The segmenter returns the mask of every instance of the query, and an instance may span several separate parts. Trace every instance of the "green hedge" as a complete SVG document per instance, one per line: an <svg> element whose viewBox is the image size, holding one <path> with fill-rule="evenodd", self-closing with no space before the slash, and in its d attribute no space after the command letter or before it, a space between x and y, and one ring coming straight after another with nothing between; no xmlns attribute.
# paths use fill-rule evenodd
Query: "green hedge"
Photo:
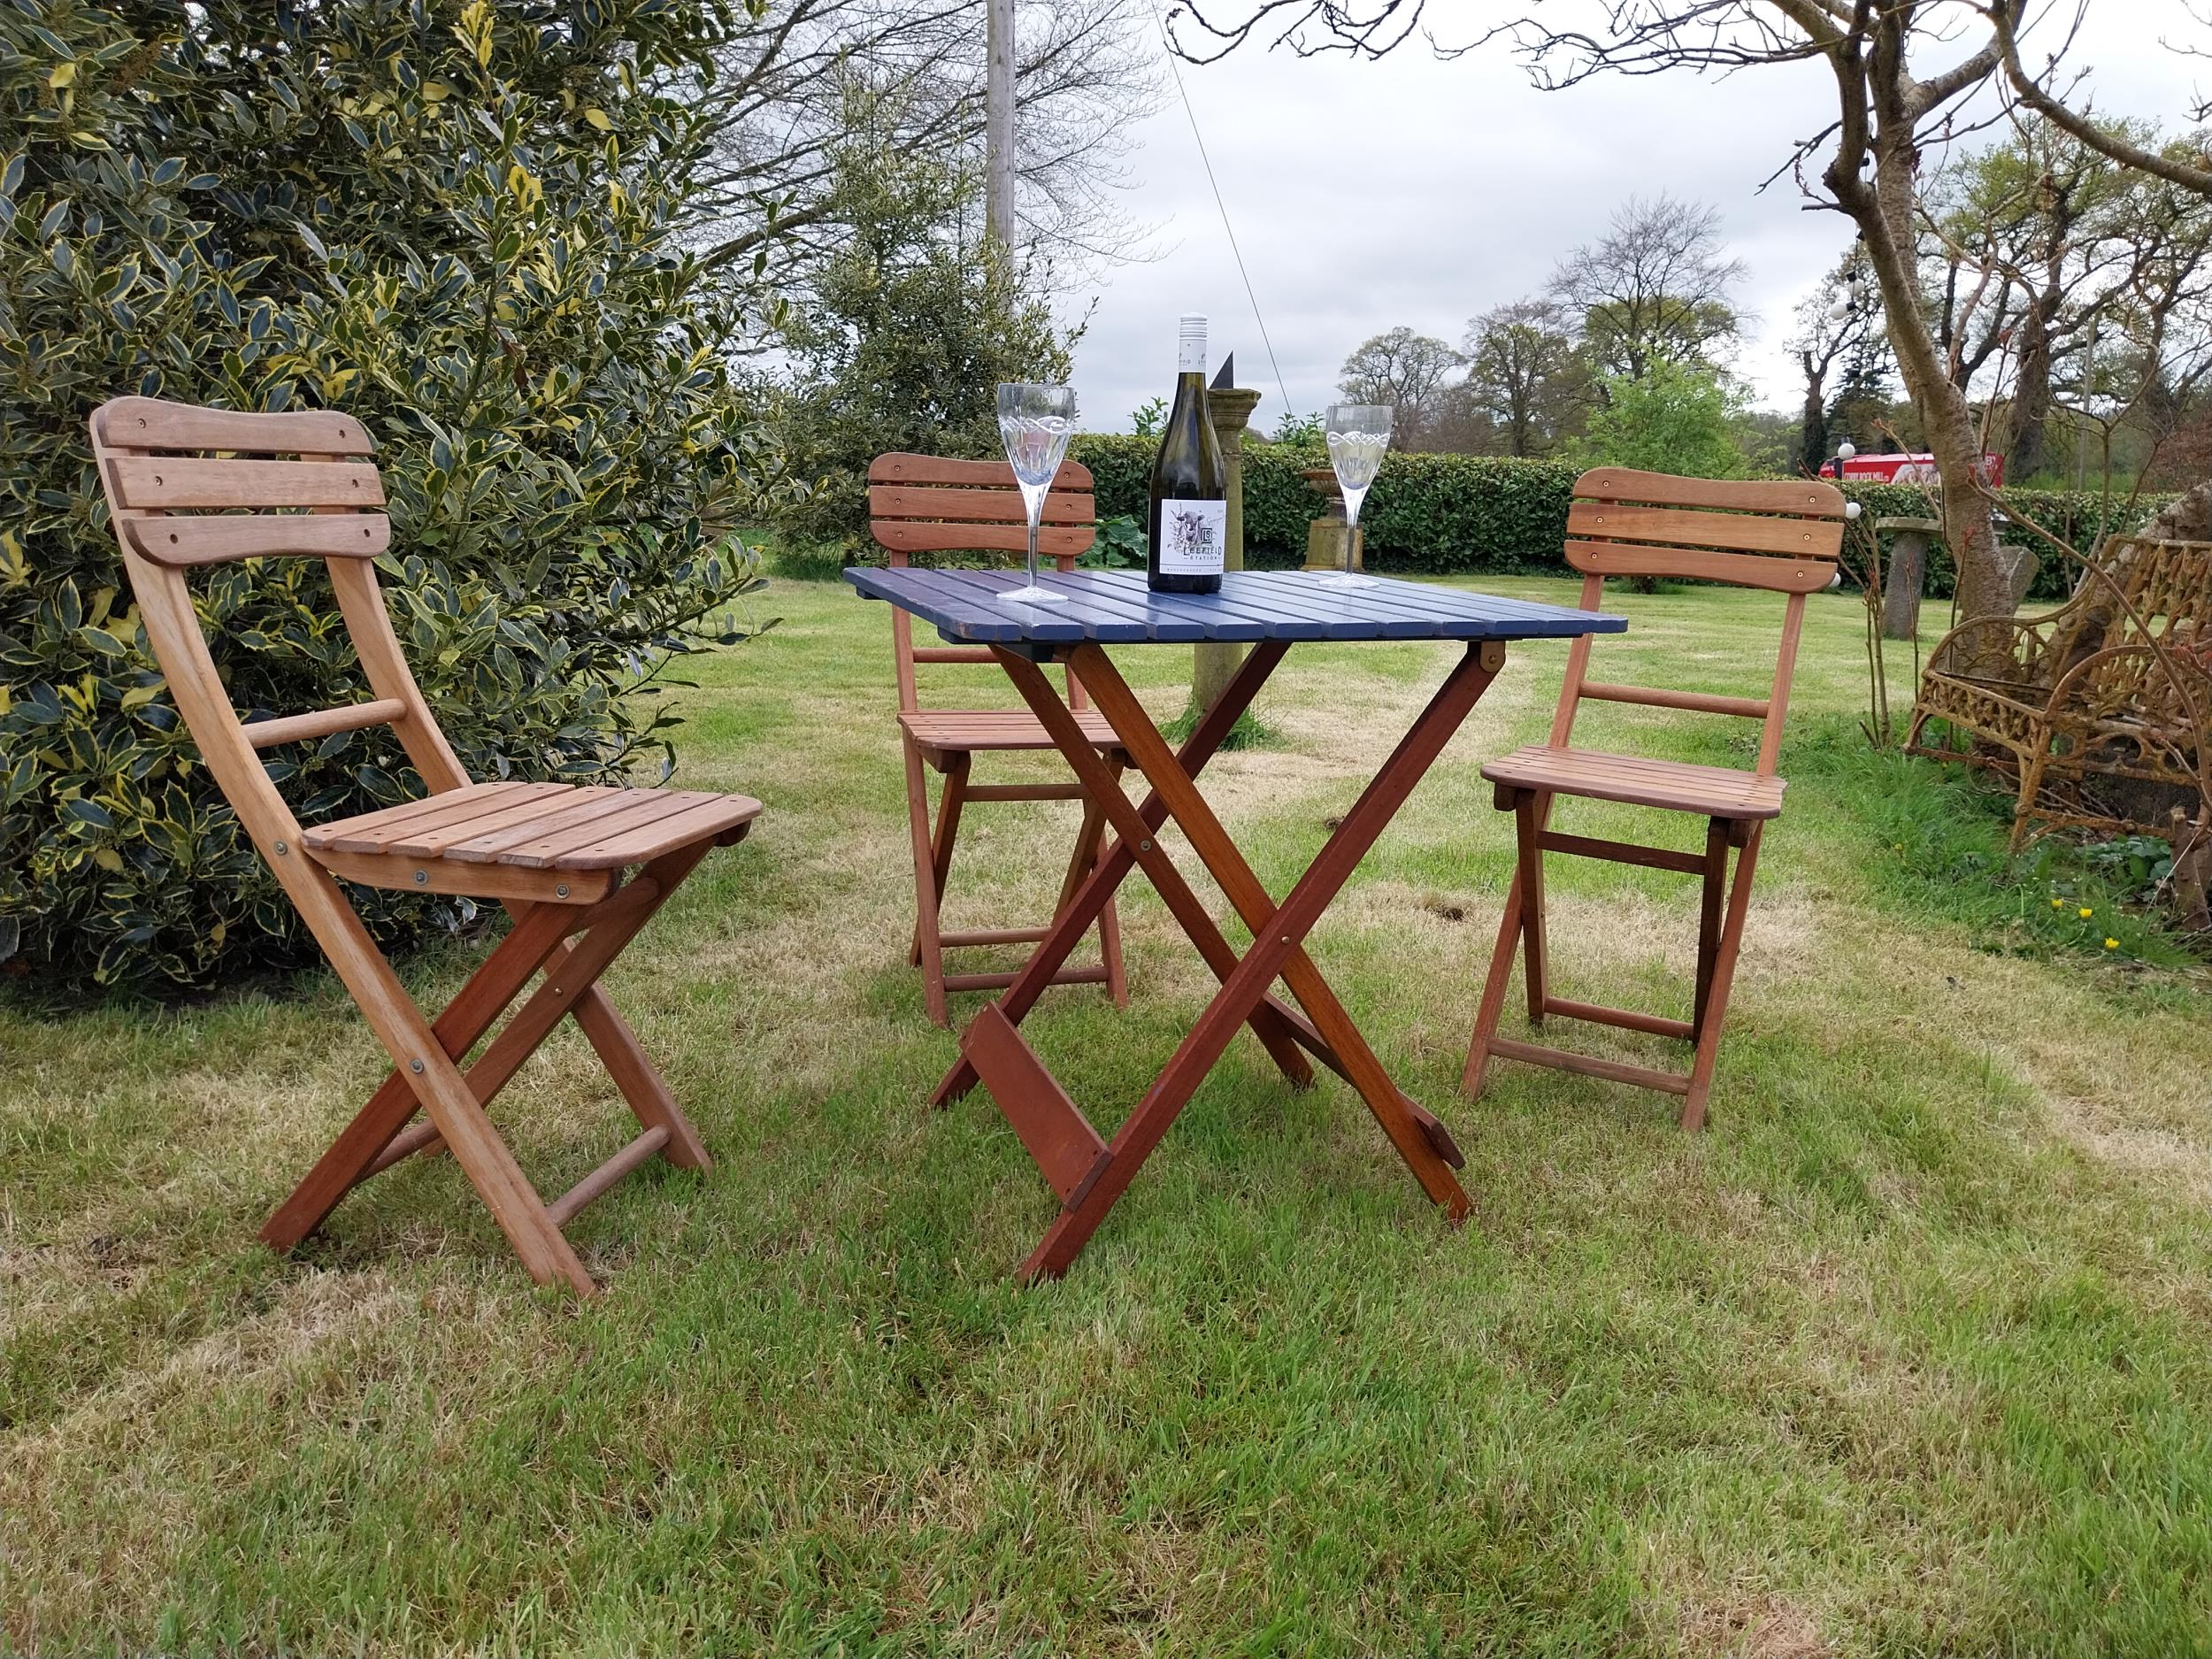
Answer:
<svg viewBox="0 0 2212 1659"><path fill-rule="evenodd" d="M1561 573L1568 503L1579 466L1562 461L1394 452L1387 457L1363 515L1370 561L1376 569L1428 573ZM1257 567L1302 563L1308 527L1323 502L1301 474L1327 463L1319 447L1247 440L1244 449L1244 508L1248 562ZM2146 521L2168 497L2143 497L2130 509L2116 500L2108 511L2096 492L2003 491L2004 509L2088 550L2107 528L2130 529ZM1070 454L1093 470L1100 516L1144 517L1147 482L1157 440L1125 434L1083 434L1072 443ZM1862 521L1927 514L1926 493L1915 487L1852 483L1844 493L1862 506ZM2074 580L2067 562L2039 537L2023 531L2008 538L2044 555L2036 594L2061 596ZM1954 568L1940 545L1932 549L1927 591L1939 598L1950 594Z"/></svg>

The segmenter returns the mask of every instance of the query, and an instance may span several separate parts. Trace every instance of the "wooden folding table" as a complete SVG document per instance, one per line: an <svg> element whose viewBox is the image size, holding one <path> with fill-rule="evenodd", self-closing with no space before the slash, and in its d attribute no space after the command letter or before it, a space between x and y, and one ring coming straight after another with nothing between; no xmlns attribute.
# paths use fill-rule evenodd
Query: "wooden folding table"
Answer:
<svg viewBox="0 0 2212 1659"><path fill-rule="evenodd" d="M1432 1200L1458 1221L1470 1207L1453 1170L1463 1161L1444 1125L1397 1088L1302 946L1326 908L1502 667L1507 641L1622 631L1619 617L1384 579L1360 589L1329 587L1306 572L1231 572L1216 595L1154 595L1137 572L1079 572L1040 579L1068 596L1063 604L1029 607L1002 599L1019 572L849 568L844 575L863 595L882 599L934 626L949 642L989 647L1116 836L1002 996L979 1014L961 1038L962 1057L934 1094L942 1105L982 1080L1064 1205L1020 1273L1026 1279L1064 1272L1240 1028L1248 1025L1291 1084L1310 1083L1313 1059L1352 1083ZM1449 641L1464 646L1459 660L1286 898L1276 904L1195 785L1199 774L1294 641ZM1110 1142L1102 1138L1018 1031L1022 1019L1133 868L1142 868L1221 987ZM1171 748L1102 648L1200 641L1249 643L1241 668L1179 750ZM1133 803L1040 664L1065 661L1151 787L1142 804ZM1240 957L1158 840L1172 818L1249 930L1255 941ZM1299 1009L1271 993L1280 977Z"/></svg>

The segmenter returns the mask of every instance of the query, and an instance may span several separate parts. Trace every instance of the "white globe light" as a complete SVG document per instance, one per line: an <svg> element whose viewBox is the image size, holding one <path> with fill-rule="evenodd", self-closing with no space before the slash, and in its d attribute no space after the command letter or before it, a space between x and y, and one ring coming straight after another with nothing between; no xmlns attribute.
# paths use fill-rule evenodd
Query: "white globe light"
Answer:
<svg viewBox="0 0 2212 1659"><path fill-rule="evenodd" d="M1833 306L1830 313L1832 319L1839 321L1847 319L1851 316L1852 307L1850 302L1843 301Z"/></svg>
<svg viewBox="0 0 2212 1659"><path fill-rule="evenodd" d="M1855 520L1861 516L1862 506L1857 501L1846 502L1844 509L1844 515L1847 520Z"/></svg>
<svg viewBox="0 0 2212 1659"><path fill-rule="evenodd" d="M1839 445L1836 452L1839 458L1847 461L1854 457L1857 452L1855 445L1847 440Z"/></svg>

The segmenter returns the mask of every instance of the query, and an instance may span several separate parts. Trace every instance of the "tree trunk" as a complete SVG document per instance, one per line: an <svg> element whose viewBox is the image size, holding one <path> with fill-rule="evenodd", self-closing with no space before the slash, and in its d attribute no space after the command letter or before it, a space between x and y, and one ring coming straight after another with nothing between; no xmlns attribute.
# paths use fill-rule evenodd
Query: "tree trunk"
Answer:
<svg viewBox="0 0 2212 1659"><path fill-rule="evenodd" d="M1801 427L1799 466L1801 472L1816 474L1829 454L1824 393L1824 365L1816 368L1809 351L1800 355L1806 376L1807 389Z"/></svg>
<svg viewBox="0 0 2212 1659"><path fill-rule="evenodd" d="M2048 324L2052 301L2048 296L2037 296L2029 304L2019 328L2020 349L2014 391L2008 416L2007 477L2015 484L2023 483L2042 468L2046 453L2052 362L2052 345Z"/></svg>
<svg viewBox="0 0 2212 1659"><path fill-rule="evenodd" d="M1916 638L1923 595L1928 539L1926 531L1920 529L1897 530L1891 545L1884 587L1881 633L1884 639L1902 641Z"/></svg>
<svg viewBox="0 0 2212 1659"><path fill-rule="evenodd" d="M1883 297L1887 330L1903 380L1920 413L1942 483L1940 513L1956 570L1958 618L2010 614L2013 608L2002 560L1998 556L1992 503L1978 476L1981 445L1966 392L1950 380L1931 333L1918 287L1914 230L1916 149L1909 122L1886 114L1874 142L1875 168L1872 184L1832 163L1824 181L1859 230Z"/></svg>

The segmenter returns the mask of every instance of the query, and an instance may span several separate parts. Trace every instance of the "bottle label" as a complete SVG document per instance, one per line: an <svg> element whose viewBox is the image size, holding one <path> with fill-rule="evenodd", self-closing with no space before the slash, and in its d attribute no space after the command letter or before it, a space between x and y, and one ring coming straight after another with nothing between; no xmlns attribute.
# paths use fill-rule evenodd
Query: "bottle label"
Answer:
<svg viewBox="0 0 2212 1659"><path fill-rule="evenodd" d="M1179 575L1210 575L1222 573L1225 568L1227 503L1224 500L1168 500L1160 502L1161 546L1158 550L1159 567L1163 572Z"/></svg>

